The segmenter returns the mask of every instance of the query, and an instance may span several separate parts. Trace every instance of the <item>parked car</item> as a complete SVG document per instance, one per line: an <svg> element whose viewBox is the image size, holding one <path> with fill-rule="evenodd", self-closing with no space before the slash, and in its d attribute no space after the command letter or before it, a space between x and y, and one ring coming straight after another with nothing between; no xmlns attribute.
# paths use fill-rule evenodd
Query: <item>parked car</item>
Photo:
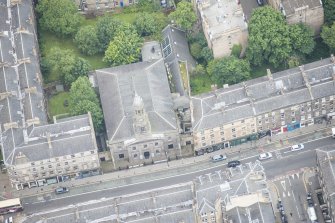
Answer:
<svg viewBox="0 0 335 223"><path fill-rule="evenodd" d="M236 160L228 162L228 167L230 168L238 166L242 163L239 162L241 161Z"/></svg>
<svg viewBox="0 0 335 223"><path fill-rule="evenodd" d="M225 155L216 155L212 157L212 161L215 162L222 161L227 159L227 156Z"/></svg>
<svg viewBox="0 0 335 223"><path fill-rule="evenodd" d="M206 149L206 152L209 153L213 152L215 150L211 147L210 147Z"/></svg>
<svg viewBox="0 0 335 223"><path fill-rule="evenodd" d="M55 189L55 193L57 194L61 194L66 193L70 190L66 187L59 187Z"/></svg>
<svg viewBox="0 0 335 223"><path fill-rule="evenodd" d="M260 6L264 5L264 0L257 0L257 4Z"/></svg>
<svg viewBox="0 0 335 223"><path fill-rule="evenodd" d="M259 155L258 159L261 160L265 160L270 159L274 156L271 155L273 154L269 152L267 152L259 154Z"/></svg>
<svg viewBox="0 0 335 223"><path fill-rule="evenodd" d="M304 145L302 144L296 144L298 145L294 145L291 147L291 151L298 151L304 149Z"/></svg>

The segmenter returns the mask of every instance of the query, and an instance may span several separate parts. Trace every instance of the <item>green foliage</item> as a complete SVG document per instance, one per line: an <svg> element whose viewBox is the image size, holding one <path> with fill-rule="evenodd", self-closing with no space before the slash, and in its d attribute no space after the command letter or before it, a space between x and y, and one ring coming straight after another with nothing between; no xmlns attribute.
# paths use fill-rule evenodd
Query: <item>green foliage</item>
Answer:
<svg viewBox="0 0 335 223"><path fill-rule="evenodd" d="M192 76L203 76L207 75L207 74L206 70L204 66L200 64L197 64L194 70L192 70L191 75Z"/></svg>
<svg viewBox="0 0 335 223"><path fill-rule="evenodd" d="M315 46L314 35L314 33L312 29L304 24L300 23L300 24L289 25L289 34L292 44L293 51L294 51L299 54L310 54L313 50Z"/></svg>
<svg viewBox="0 0 335 223"><path fill-rule="evenodd" d="M285 62L289 57L292 51L292 49L288 31L288 27L284 18L281 13L270 7L261 7L253 11L249 24L249 37L248 44L247 57L252 64L257 65L264 63L264 61L268 61L276 67Z"/></svg>
<svg viewBox="0 0 335 223"><path fill-rule="evenodd" d="M39 0L36 10L39 17L39 21L41 28L52 32L59 36L65 36L75 34L81 22L82 17L78 13L77 8L73 0L68 0Z"/></svg>
<svg viewBox="0 0 335 223"><path fill-rule="evenodd" d="M51 66L47 59L45 57L41 57L40 63L40 67L42 75L45 77L46 77L50 74Z"/></svg>
<svg viewBox="0 0 335 223"><path fill-rule="evenodd" d="M177 4L177 6L176 10L169 15L169 19L173 20L178 26L185 30L190 30L197 19L195 12L194 13L192 3L184 0Z"/></svg>
<svg viewBox="0 0 335 223"><path fill-rule="evenodd" d="M332 24L335 20L335 0L323 0L323 4L324 12L325 22L328 24Z"/></svg>
<svg viewBox="0 0 335 223"><path fill-rule="evenodd" d="M105 53L104 61L109 63L114 66L122 65L124 64L128 64L139 61L140 57L141 49L143 43L143 39L135 32L130 30L131 29L125 29L123 30L118 32L114 38L110 43Z"/></svg>
<svg viewBox="0 0 335 223"><path fill-rule="evenodd" d="M50 54L47 59L49 64L53 67L53 69L57 70L60 74L62 82L67 86L70 86L79 76L83 76L87 75L89 70L90 70L90 67L88 63L85 59L78 57L75 56L72 51L68 50L62 50L58 48L53 48L50 53Z"/></svg>
<svg viewBox="0 0 335 223"><path fill-rule="evenodd" d="M242 48L243 47L239 44L234 44L232 48L231 55L237 57L235 58L239 58L241 54Z"/></svg>
<svg viewBox="0 0 335 223"><path fill-rule="evenodd" d="M151 35L156 32L157 32L157 27L158 29L157 23L156 23L154 14L145 13L141 13L137 15L134 25L136 28L139 35L143 36L147 36Z"/></svg>
<svg viewBox="0 0 335 223"><path fill-rule="evenodd" d="M288 59L288 64L289 68L292 68L297 67L301 64L300 57L298 56L290 56L289 61Z"/></svg>
<svg viewBox="0 0 335 223"><path fill-rule="evenodd" d="M195 43L191 43L190 46L190 52L193 57L197 60L203 59L202 58L201 52L202 50L202 46L197 42L193 42Z"/></svg>
<svg viewBox="0 0 335 223"><path fill-rule="evenodd" d="M201 52L201 56L202 58L206 63L206 64L210 61L214 59L212 50L208 47L206 46L205 48L204 46Z"/></svg>
<svg viewBox="0 0 335 223"><path fill-rule="evenodd" d="M48 106L50 117L51 117L62 114L66 114L70 112L69 107L70 106L65 106L65 101L67 101L68 103L69 97L69 93L67 92L61 92L55 95L54 95L49 99Z"/></svg>
<svg viewBox="0 0 335 223"><path fill-rule="evenodd" d="M207 47L207 41L203 32L196 32L194 33L194 32L188 35L188 39L190 43L198 42L202 47Z"/></svg>
<svg viewBox="0 0 335 223"><path fill-rule="evenodd" d="M313 33L311 29L302 24L292 25L288 25L281 13L270 7L262 7L253 11L249 24L249 34L247 54L247 58L253 65L257 66L267 62L271 64L275 67L278 67L283 64L287 65L288 58L293 55L300 55L301 57L312 52L315 45L313 38Z"/></svg>
<svg viewBox="0 0 335 223"><path fill-rule="evenodd" d="M72 115L77 115L86 114L88 111L91 112L93 124L96 132L100 132L103 127L103 116L102 112L98 98L87 77L79 77L74 83L73 81L70 91L70 110Z"/></svg>
<svg viewBox="0 0 335 223"><path fill-rule="evenodd" d="M335 50L335 21L331 27L325 26L323 28L321 34L321 36L323 40L328 46L331 50Z"/></svg>
<svg viewBox="0 0 335 223"><path fill-rule="evenodd" d="M112 17L107 15L100 18L99 18L96 24L96 29L97 35L100 45L100 52L105 52L110 42L114 37L116 33L117 33L119 28L123 23L121 20L115 19Z"/></svg>
<svg viewBox="0 0 335 223"><path fill-rule="evenodd" d="M209 62L207 69L208 74L210 75L212 79L218 86L222 86L224 84L235 84L245 80L249 79L250 75L250 65L248 61L236 58L237 57L229 56L231 57L226 57L214 60Z"/></svg>
<svg viewBox="0 0 335 223"><path fill-rule="evenodd" d="M81 27L75 36L74 42L78 45L77 46L81 51L83 53L87 55L93 55L98 53L99 51L99 45L100 47L99 40L97 34L96 28L93 26L83 26L85 27Z"/></svg>

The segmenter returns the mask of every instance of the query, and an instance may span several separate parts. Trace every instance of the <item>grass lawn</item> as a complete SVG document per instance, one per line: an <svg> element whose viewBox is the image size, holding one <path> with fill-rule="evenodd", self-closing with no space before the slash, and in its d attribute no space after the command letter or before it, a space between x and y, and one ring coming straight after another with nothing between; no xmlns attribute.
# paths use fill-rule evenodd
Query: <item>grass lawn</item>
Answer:
<svg viewBox="0 0 335 223"><path fill-rule="evenodd" d="M98 69L106 67L108 67L108 63L106 63L102 61L103 55L101 55L87 56L81 53L70 38L60 38L49 32L44 31L40 31L41 37L41 41L43 45L42 49L43 51L42 55L43 55L47 56L50 52L50 50L54 47L58 47L61 49L66 50L64 49L72 50L76 55L88 60L93 70L94 69ZM59 74L51 69L50 75L49 73L48 77L44 77L46 83L50 82L55 81L59 79Z"/></svg>
<svg viewBox="0 0 335 223"><path fill-rule="evenodd" d="M182 81L183 81L183 85L184 89L187 89L187 92L189 90L188 87L189 86L188 81L187 72L186 63L184 62L179 62L180 69L181 73Z"/></svg>
<svg viewBox="0 0 335 223"><path fill-rule="evenodd" d="M69 113L69 107L65 107L64 105L64 101L67 100L69 101L69 93L67 92L61 92L56 95L52 96L49 101L49 113L51 117L57 115Z"/></svg>

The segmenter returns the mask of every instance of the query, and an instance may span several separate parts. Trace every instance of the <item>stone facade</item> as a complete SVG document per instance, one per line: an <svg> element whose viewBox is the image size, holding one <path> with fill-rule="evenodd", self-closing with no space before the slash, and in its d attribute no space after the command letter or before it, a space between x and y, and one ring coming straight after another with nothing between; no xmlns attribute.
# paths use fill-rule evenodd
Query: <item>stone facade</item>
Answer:
<svg viewBox="0 0 335 223"><path fill-rule="evenodd" d="M322 2L318 0L269 0L269 4L274 8L281 12L285 17L289 24L294 24L303 23L311 27L314 31L315 35L319 35L321 28L324 23L324 12Z"/></svg>

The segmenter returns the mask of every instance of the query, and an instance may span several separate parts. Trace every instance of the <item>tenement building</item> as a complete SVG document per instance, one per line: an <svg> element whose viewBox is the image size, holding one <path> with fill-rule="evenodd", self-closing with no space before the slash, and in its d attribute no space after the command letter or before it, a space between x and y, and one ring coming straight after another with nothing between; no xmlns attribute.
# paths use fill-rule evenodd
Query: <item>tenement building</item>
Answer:
<svg viewBox="0 0 335 223"><path fill-rule="evenodd" d="M38 60L38 50L33 10L32 1L20 1L0 0L0 4L8 7L0 7L0 53L1 57L0 66L0 146L4 162L8 170L11 182L17 189L49 183L54 183L66 176L78 174L83 170L88 171L99 169L99 163L93 127L90 115L86 115L63 120L55 120L54 124L48 126L42 86L42 80Z"/></svg>
<svg viewBox="0 0 335 223"><path fill-rule="evenodd" d="M269 4L277 10L281 12L285 17L287 22L290 24L294 24L303 23L311 27L314 31L315 35L319 35L321 28L324 23L324 12L322 2L321 0L269 0Z"/></svg>
<svg viewBox="0 0 335 223"><path fill-rule="evenodd" d="M247 24L246 19L239 1L225 0L218 1L216 0L198 0L197 3L197 7L200 14L203 29L209 48L211 48L213 52L214 58L219 58L225 56L229 56L231 52L232 48L234 44L241 45L244 50L247 44L248 32Z"/></svg>
<svg viewBox="0 0 335 223"><path fill-rule="evenodd" d="M331 119L334 115L335 85L335 59L333 55L332 57L298 67L272 74L269 69L266 76L258 78L241 83L215 90L209 93L194 96L191 98L192 118L192 124L195 150L200 150L209 148L213 146L232 146L267 135L271 135L283 133L291 131L325 121Z"/></svg>
<svg viewBox="0 0 335 223"><path fill-rule="evenodd" d="M323 199L324 203L320 203L320 207L323 211L325 215L324 217L327 222L335 222L335 171L334 173L335 167L335 145L332 146L327 146L316 150L316 160L319 180L321 188L321 192Z"/></svg>
<svg viewBox="0 0 335 223"><path fill-rule="evenodd" d="M164 64L163 59L160 55L160 59L156 59L115 67L98 70L96 72L96 77L99 89L105 121L108 140L107 144L110 149L114 167L122 167L140 165L162 161L174 158L181 153L176 115L173 109L174 106L168 83L166 70Z"/></svg>

